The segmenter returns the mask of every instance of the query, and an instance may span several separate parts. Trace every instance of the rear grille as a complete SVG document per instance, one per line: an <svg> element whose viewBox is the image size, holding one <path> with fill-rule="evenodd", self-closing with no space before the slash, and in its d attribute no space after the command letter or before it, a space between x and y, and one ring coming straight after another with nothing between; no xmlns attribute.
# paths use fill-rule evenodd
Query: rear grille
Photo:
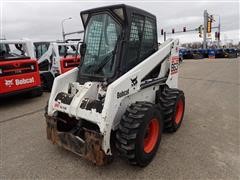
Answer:
<svg viewBox="0 0 240 180"><path fill-rule="evenodd" d="M17 66L13 64L4 65L0 66L1 74L0 72L0 77L5 76L15 75L19 74L23 74L33 72L37 71L36 70L36 64L34 63L22 63Z"/></svg>

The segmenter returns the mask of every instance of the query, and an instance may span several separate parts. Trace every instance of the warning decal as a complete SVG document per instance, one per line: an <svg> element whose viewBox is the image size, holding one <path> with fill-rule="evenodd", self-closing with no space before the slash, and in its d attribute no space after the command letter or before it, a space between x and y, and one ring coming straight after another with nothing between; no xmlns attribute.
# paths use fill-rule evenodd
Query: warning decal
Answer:
<svg viewBox="0 0 240 180"><path fill-rule="evenodd" d="M178 72L179 62L179 56L174 56L172 57L171 58L171 75L176 74Z"/></svg>

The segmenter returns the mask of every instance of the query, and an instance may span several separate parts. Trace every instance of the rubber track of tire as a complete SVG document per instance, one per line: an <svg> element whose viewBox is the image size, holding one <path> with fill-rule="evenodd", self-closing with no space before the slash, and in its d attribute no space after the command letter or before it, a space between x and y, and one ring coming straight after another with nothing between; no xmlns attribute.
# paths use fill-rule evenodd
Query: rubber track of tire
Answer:
<svg viewBox="0 0 240 180"><path fill-rule="evenodd" d="M170 89L170 88L166 86L163 91L160 97L159 98L159 103L162 110L164 122L164 131L167 132L173 132L175 131L173 127L174 125L173 126L174 119L173 121L174 115L176 102L179 95L184 93L182 91L178 89Z"/></svg>
<svg viewBox="0 0 240 180"><path fill-rule="evenodd" d="M137 136L138 129L140 126L143 120L144 112L148 110L150 108L154 105L148 102L138 102L134 104L133 104L127 108L126 112L123 116L119 126L119 129L116 134L116 147L122 157L122 158L127 159L129 163L133 165L137 165L137 161L135 155L136 140Z"/></svg>

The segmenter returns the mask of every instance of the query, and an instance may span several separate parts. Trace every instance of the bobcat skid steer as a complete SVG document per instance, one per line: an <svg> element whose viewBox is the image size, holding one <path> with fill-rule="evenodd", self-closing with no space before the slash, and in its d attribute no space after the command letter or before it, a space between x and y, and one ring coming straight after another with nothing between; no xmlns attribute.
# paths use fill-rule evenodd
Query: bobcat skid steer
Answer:
<svg viewBox="0 0 240 180"><path fill-rule="evenodd" d="M39 70L37 62L34 56L34 52L32 47L30 41L24 40L0 40L0 98L18 94L24 94L29 97L36 97L42 95L42 91Z"/></svg>
<svg viewBox="0 0 240 180"><path fill-rule="evenodd" d="M77 42L60 42L40 41L33 41L32 44L35 50L35 55L38 62L40 73L42 85L43 89L50 92L53 84L54 78L61 74L62 74L74 68L79 66L80 62L80 57L76 56L76 52L78 44Z"/></svg>
<svg viewBox="0 0 240 180"><path fill-rule="evenodd" d="M69 71L55 78L52 90L45 114L47 126L47 138L53 142L89 160L98 165L102 165L108 163L112 159L113 155L118 154L132 164L143 167L149 164L155 155L159 146L163 130L170 132L174 132L180 127L184 113L185 102L184 93L177 89L179 57L178 56L178 40L169 39L158 47L157 34L156 17L149 13L140 9L122 4L104 7L88 10L81 12L81 17L85 30L84 42L80 46L81 61L80 66ZM116 153L112 149L117 149Z"/></svg>

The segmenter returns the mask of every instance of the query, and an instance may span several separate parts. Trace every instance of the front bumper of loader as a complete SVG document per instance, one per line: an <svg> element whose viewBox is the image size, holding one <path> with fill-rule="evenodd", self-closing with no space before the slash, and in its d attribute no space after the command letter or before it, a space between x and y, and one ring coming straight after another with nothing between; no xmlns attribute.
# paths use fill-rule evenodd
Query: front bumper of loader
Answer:
<svg viewBox="0 0 240 180"><path fill-rule="evenodd" d="M47 139L52 140L53 144L57 144L60 146L81 156L97 165L104 165L110 162L112 158L112 157L105 154L101 147L102 142L103 138L103 135L97 132L84 128L84 139L83 139L78 136L73 135L71 132L59 132L57 129L57 124L58 118L53 117L46 115L45 114L47 126Z"/></svg>

